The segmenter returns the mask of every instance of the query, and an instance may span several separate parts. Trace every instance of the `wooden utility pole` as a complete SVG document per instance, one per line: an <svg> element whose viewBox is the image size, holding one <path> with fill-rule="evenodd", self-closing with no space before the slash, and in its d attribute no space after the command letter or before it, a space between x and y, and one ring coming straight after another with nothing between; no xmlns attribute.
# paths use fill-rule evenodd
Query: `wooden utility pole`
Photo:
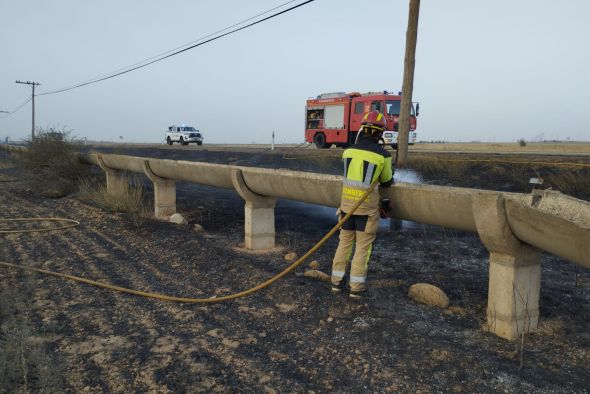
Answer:
<svg viewBox="0 0 590 394"><path fill-rule="evenodd" d="M32 87L32 131L31 129L32 140L34 140L35 136L35 86L37 86L41 84L37 82L32 82L26 81L28 82L18 81L17 79L16 83L23 84L31 85Z"/></svg>
<svg viewBox="0 0 590 394"><path fill-rule="evenodd" d="M419 13L420 0L409 0L409 11L408 24L406 36L406 43L404 67L404 73L402 89L402 95L399 124L397 156L396 157L396 164L399 168L407 166L408 146L410 122L410 111L412 103L413 84L415 63L415 56L417 37Z"/></svg>

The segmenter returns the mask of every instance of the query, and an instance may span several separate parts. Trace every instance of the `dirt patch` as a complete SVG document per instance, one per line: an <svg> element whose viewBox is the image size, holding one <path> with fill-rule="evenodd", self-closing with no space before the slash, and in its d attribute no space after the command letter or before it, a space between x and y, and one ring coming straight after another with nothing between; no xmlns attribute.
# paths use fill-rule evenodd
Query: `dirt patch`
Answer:
<svg viewBox="0 0 590 394"><path fill-rule="evenodd" d="M544 254L539 329L526 337L523 369L519 369L518 346L483 331L488 287L487 251L475 235L437 227L415 225L396 230L385 225L374 247L369 276L372 298L360 303L350 300L345 294L333 295L327 283L303 277L303 266L269 288L251 296L223 304L201 305L175 304L117 293L50 277L0 270L0 299L11 289L30 299L30 340L56 356L51 362L60 365L64 380L58 391L83 392L226 392L230 391L265 392L548 392L587 392L590 382L590 273L554 256ZM136 289L186 297L218 296L250 288L286 267L285 250L261 255L243 253L235 247L243 242L243 201L232 191L178 183L178 210L193 223L202 224L204 231L196 233L188 227L148 219L140 229L132 227L124 214L104 212L71 196L46 200L31 191L5 151L0 153L0 175L17 181L0 184L0 204L3 218L61 216L81 221L81 225L61 232L3 235L0 239L0 260L50 269ZM277 243L301 256L331 228L336 218L320 208L282 200L277 203L276 218ZM450 308L444 310L413 302L407 295L411 283L431 283L443 289L450 299ZM324 271L328 269L338 239L332 239L313 257ZM231 154L240 160L272 166L272 158ZM23 391L22 379L2 382L3 391ZM35 282L27 288L24 278Z"/></svg>

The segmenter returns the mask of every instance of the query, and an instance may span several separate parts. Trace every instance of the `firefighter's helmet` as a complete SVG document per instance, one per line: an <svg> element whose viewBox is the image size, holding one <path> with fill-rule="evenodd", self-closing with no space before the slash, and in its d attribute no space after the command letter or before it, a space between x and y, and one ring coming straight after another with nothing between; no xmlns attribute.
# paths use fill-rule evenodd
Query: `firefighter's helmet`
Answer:
<svg viewBox="0 0 590 394"><path fill-rule="evenodd" d="M366 113L363 117L361 124L363 127L364 131L373 134L377 134L381 133L385 130L386 126L386 117L380 112L374 109L373 111Z"/></svg>

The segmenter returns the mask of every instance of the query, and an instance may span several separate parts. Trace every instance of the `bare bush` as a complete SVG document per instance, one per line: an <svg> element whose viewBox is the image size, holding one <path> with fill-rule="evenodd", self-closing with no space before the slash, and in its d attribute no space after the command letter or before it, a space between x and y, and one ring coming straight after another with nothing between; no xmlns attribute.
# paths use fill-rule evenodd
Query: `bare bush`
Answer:
<svg viewBox="0 0 590 394"><path fill-rule="evenodd" d="M36 190L41 192L50 189L55 190L54 196L58 197L75 191L78 180L87 175L89 166L80 160L77 153L81 146L81 142L70 135L71 131L64 128L49 128L47 129L38 129L35 138L27 141L27 149L22 151L19 155L19 161L34 181L33 185Z"/></svg>

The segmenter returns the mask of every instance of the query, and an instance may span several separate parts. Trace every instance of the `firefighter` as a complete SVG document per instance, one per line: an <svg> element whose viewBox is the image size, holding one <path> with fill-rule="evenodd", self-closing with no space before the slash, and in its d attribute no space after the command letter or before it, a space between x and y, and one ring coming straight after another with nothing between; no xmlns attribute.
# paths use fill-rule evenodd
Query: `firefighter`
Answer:
<svg viewBox="0 0 590 394"><path fill-rule="evenodd" d="M341 203L339 211L340 217L344 217L360 199L373 182L379 181L381 187L387 187L393 184L393 171L391 155L379 143L386 125L386 120L383 114L375 110L364 115L359 132L356 143L344 151L342 157L344 168L344 173ZM371 254L372 244L376 237L379 225L379 217L386 214L380 208L380 197L377 187L372 192L343 226L340 231L339 242L333 261L331 278L332 292L341 292L345 287L348 276L350 293L350 298L363 298L365 294L369 259ZM345 273L352 255L352 259L349 276Z"/></svg>

